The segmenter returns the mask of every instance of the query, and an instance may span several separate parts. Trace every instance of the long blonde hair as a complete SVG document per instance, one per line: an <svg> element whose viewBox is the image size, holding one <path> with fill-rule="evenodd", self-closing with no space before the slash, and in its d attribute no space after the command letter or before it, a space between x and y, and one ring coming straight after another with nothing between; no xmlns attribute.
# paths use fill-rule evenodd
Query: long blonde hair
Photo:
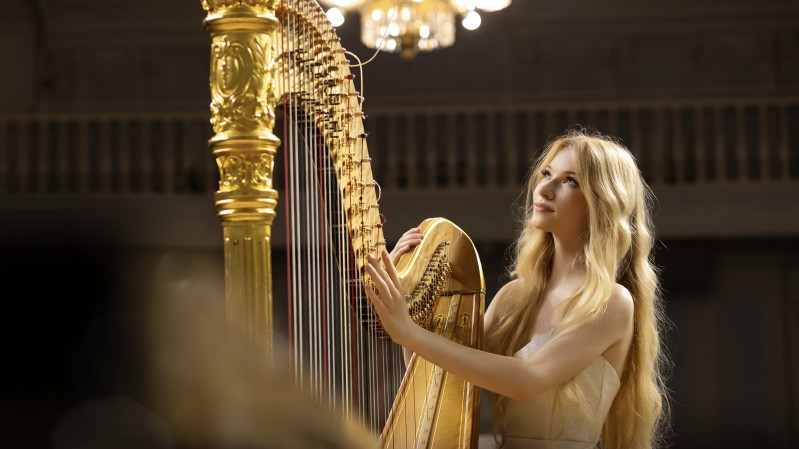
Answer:
<svg viewBox="0 0 799 449"><path fill-rule="evenodd" d="M667 397L663 374L667 362L661 348L660 337L664 319L659 293L657 273L650 259L654 241L650 212L653 197L628 150L609 138L580 131L571 131L548 145L529 175L525 202L523 230L515 245L515 258L510 274L518 280L517 300L512 303L491 334L487 336L487 349L498 354L512 355L527 343L532 329L535 312L550 275L554 246L551 234L536 228L529 219L533 211L534 189L542 178L541 172L560 150L572 149L580 176L580 186L588 202L588 238L580 258L586 269L586 281L569 302L554 333L591 321L603 314L616 282L628 289L634 301L634 327L632 343L628 353L620 387L604 424L600 442L602 449L656 448L661 444L666 426ZM503 419L506 397L496 395L495 400L495 431L504 437ZM563 394L570 400L580 400L580 393L570 381L558 387L559 398Z"/></svg>

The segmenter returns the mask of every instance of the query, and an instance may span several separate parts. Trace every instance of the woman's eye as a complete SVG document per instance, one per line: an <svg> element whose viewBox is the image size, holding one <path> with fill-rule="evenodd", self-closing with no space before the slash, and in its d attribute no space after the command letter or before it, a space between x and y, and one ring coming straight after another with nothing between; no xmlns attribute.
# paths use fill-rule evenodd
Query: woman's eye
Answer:
<svg viewBox="0 0 799 449"><path fill-rule="evenodd" d="M567 177L565 180L566 183L571 184L577 186L579 186L579 184L575 179L571 177Z"/></svg>
<svg viewBox="0 0 799 449"><path fill-rule="evenodd" d="M551 175L549 171L547 170L543 170L541 173L544 178L549 178Z"/></svg>

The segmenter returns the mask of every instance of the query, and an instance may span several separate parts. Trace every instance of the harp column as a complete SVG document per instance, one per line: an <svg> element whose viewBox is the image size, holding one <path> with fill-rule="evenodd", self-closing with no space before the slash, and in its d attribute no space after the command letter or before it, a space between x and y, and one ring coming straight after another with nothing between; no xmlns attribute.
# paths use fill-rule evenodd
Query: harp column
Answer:
<svg viewBox="0 0 799 449"><path fill-rule="evenodd" d="M274 36L279 24L275 16L275 0L203 0L202 5L208 14L202 23L212 38L210 63L211 121L215 135L208 142L220 170L219 190L215 193L215 204L222 224L224 240L226 297L226 317L229 329L247 338L267 359L272 357L272 325L271 229L278 195L272 184L274 156L280 141L272 132L275 122Z"/></svg>

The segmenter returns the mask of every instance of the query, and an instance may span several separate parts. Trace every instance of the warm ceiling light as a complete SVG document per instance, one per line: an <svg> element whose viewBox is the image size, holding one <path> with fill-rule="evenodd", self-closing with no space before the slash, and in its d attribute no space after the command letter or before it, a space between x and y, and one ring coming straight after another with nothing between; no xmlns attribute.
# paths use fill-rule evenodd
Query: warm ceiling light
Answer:
<svg viewBox="0 0 799 449"><path fill-rule="evenodd" d="M469 11L464 17L462 21L463 27L468 30L474 30L478 28L481 23L481 18L479 14L475 11Z"/></svg>
<svg viewBox="0 0 799 449"><path fill-rule="evenodd" d="M343 14L352 11L360 12L362 27L361 41L368 47L401 53L403 59L411 60L417 51L428 51L451 46L455 39L455 16L461 17L464 28L471 30L478 28L482 20L476 10L490 12L500 10L510 5L511 0L320 0L320 2L337 10L341 16L327 12L333 26L339 26L343 21Z"/></svg>

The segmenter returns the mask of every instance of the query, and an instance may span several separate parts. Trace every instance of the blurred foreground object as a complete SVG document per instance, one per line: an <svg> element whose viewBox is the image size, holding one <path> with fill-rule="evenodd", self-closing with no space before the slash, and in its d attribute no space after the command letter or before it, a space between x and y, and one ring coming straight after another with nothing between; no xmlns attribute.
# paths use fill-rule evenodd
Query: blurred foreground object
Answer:
<svg viewBox="0 0 799 449"><path fill-rule="evenodd" d="M254 353L251 347L226 331L224 323L208 312L215 308L205 307L202 301L166 301L156 305L150 325L151 360L149 389L153 408L169 427L178 447L207 448L374 448L377 438L348 423L296 390L284 366L274 366Z"/></svg>

